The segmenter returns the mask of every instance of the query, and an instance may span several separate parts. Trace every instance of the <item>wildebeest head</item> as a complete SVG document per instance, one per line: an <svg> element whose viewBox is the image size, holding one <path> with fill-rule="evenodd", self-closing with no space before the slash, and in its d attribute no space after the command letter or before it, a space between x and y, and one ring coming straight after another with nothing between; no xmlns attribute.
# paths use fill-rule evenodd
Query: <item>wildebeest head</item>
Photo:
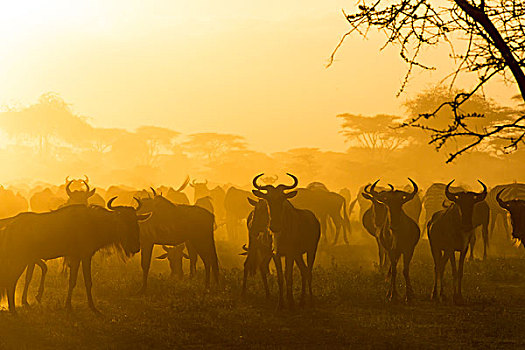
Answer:
<svg viewBox="0 0 525 350"><path fill-rule="evenodd" d="M379 181L378 179L370 188L369 193L376 200L381 203L385 204L391 210L401 210L402 205L414 198L418 191L418 186L412 179L408 178L411 183L413 187L413 191L409 192L400 190L396 190L391 184L389 184L390 190L378 192L374 189Z"/></svg>
<svg viewBox="0 0 525 350"><path fill-rule="evenodd" d="M369 184L365 186L364 190L361 194L364 198L372 202L372 210L374 221L374 225L377 227L381 227L386 217L387 213L387 209L385 205L374 198L374 197L370 192L370 188L373 184ZM382 191L378 193L386 192L387 191Z"/></svg>
<svg viewBox="0 0 525 350"><path fill-rule="evenodd" d="M208 196L210 192L207 186L208 182L207 178L204 182L198 182L194 179L189 185L194 189L194 199L195 201L200 198Z"/></svg>
<svg viewBox="0 0 525 350"><path fill-rule="evenodd" d="M156 258L160 260L167 259L170 267L171 275L179 278L183 278L182 259L184 258L189 259L189 257L184 251L184 244L181 244L174 247L169 247L163 244L162 248L166 252Z"/></svg>
<svg viewBox="0 0 525 350"><path fill-rule="evenodd" d="M126 255L130 256L140 251L140 238L139 240L140 231L138 223L148 220L151 216L151 212L143 214L136 213L141 209L142 204L140 200L135 197L134 198L137 203L137 208L129 206L114 206L113 203L117 197L115 196L108 201L107 206L109 210L113 211L117 215L119 226L119 230L121 235L122 247Z"/></svg>
<svg viewBox="0 0 525 350"><path fill-rule="evenodd" d="M94 195L96 190L95 188L91 190L89 184L88 185L89 179L86 175L84 180L69 180L69 177L66 177L66 185L65 189L67 194L69 198L68 200L68 204L81 204L88 205L88 199ZM76 181L80 182L85 185L86 189L85 191L81 190L71 190L71 184Z"/></svg>
<svg viewBox="0 0 525 350"><path fill-rule="evenodd" d="M298 180L294 175L287 173L295 182L291 185L280 184L275 187L272 185L259 186L256 181L264 174L260 174L255 177L252 182L256 190L252 190L254 195L259 198L265 199L268 205L270 214L270 229L274 232L281 232L283 223L282 216L283 218L283 209L286 203L289 204L288 200L296 196L298 191L284 192L296 188L298 184Z"/></svg>
<svg viewBox="0 0 525 350"><path fill-rule="evenodd" d="M512 237L518 239L522 242L525 238L525 200L516 199L505 201L501 199L501 195L505 188L503 188L498 192L496 196L496 200L501 208L505 209L510 213L512 226Z"/></svg>
<svg viewBox="0 0 525 350"><path fill-rule="evenodd" d="M479 180L478 181L483 188L482 192L478 193L470 191L450 192L450 187L455 180L450 181L445 188L445 195L447 199L455 203L459 211L461 218L461 227L462 231L469 231L473 229L472 217L473 211L475 204L482 201L486 198L487 194L487 188L485 184Z"/></svg>

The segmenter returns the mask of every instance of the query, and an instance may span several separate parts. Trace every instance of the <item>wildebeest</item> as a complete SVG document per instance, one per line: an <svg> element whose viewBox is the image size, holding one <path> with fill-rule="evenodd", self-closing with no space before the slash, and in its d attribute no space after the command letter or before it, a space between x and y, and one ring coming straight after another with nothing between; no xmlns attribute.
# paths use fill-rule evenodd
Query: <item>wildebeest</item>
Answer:
<svg viewBox="0 0 525 350"><path fill-rule="evenodd" d="M514 200L520 199L525 200L525 183L514 183L498 185L492 188L489 192L486 200L490 208L491 215L490 220L490 230L491 236L494 231L497 219L501 218L505 232L508 236L511 232L508 226L507 215L507 211L501 207L496 199L497 194L500 193L503 195L503 199L508 198ZM504 193L501 191L505 189Z"/></svg>
<svg viewBox="0 0 525 350"><path fill-rule="evenodd" d="M362 194L361 192L362 197L372 202L372 206L367 209L363 215L362 220L363 227L367 230L367 232L375 238L378 248L379 264L379 268L382 269L386 262L386 253L384 248L381 243L380 238L380 230L382 229L387 218L387 210L386 205L378 201L369 193L369 189L371 184L364 187Z"/></svg>
<svg viewBox="0 0 525 350"><path fill-rule="evenodd" d="M81 180L85 186L87 190L71 190L71 186L74 180L69 180L69 176L66 179L66 185L65 189L68 199L64 205L71 205L80 204L87 205L90 198L94 195L96 190L95 188L91 190L86 178L86 180Z"/></svg>
<svg viewBox="0 0 525 350"><path fill-rule="evenodd" d="M172 277L176 277L182 279L184 275L182 265L183 258L190 259L190 258L184 251L184 244L181 244L174 247L170 247L163 245L162 247L165 253L155 258L160 260L167 259L169 263L171 274Z"/></svg>
<svg viewBox="0 0 525 350"><path fill-rule="evenodd" d="M307 188L301 188L297 189L297 196L290 201L297 208L310 210L316 215L321 225L321 231L323 235L323 240L327 243L327 228L330 218L336 228L333 244L337 244L341 230L343 231L343 239L346 244L349 244L348 237L351 233L351 229L347 211L346 200L342 195L329 191L323 183L315 182L308 185Z"/></svg>
<svg viewBox="0 0 525 350"><path fill-rule="evenodd" d="M484 200L487 194L487 187L481 181L477 180L483 186L483 191L479 193L468 191L454 192L450 192L450 187L454 180L452 180L445 188L445 195L453 204L446 209L436 212L427 225L428 236L432 254L434 261L434 286L432 294L432 299L442 299L443 293L443 275L446 264L450 259L452 270L454 290L453 298L455 303L462 303L461 282L462 284L464 262L474 231L472 218L475 204ZM460 251L458 270L456 269L455 252Z"/></svg>
<svg viewBox="0 0 525 350"><path fill-rule="evenodd" d="M446 184L440 183L433 183L427 190L425 194L423 203L426 213L426 223L428 224L434 213L442 210L444 206L448 207L451 203L445 195L445 190ZM487 200L479 202L475 204L472 216L472 221L474 229L481 226L481 234L483 242L483 259L486 259L489 245L489 220L492 214L487 202L488 198ZM470 259L474 260L474 251L476 240L476 235L474 234L470 243ZM456 191L464 191L463 187L450 187L449 190Z"/></svg>
<svg viewBox="0 0 525 350"><path fill-rule="evenodd" d="M189 200L187 196L183 191L186 187L190 181L189 175L180 187L176 190L170 187L168 191L165 196L165 197L173 203L178 204L190 204ZM154 194L156 194L155 192L154 190Z"/></svg>
<svg viewBox="0 0 525 350"><path fill-rule="evenodd" d="M64 198L57 195L48 187L44 189L36 192L31 196L30 201L30 207L33 212L47 212L51 210L54 210L60 207L64 202Z"/></svg>
<svg viewBox="0 0 525 350"><path fill-rule="evenodd" d="M248 234L248 247L243 245L244 252L240 254L246 256L243 275L242 295L244 296L246 292L247 279L249 275L254 276L258 270L260 273L267 298L270 294L267 281L267 276L269 273L269 263L273 256L273 239L269 229L270 223L270 215L267 203L263 198L256 201L248 197L248 201L255 208L250 213L247 220Z"/></svg>
<svg viewBox="0 0 525 350"><path fill-rule="evenodd" d="M207 186L208 182L206 179L204 182L198 182L194 179L189 185L194 189L194 202L195 202L199 199L210 195L210 191Z"/></svg>
<svg viewBox="0 0 525 350"><path fill-rule="evenodd" d="M209 196L205 196L207 197L202 197L196 200L195 205L205 209L209 211L209 212L213 214L214 212L214 206L212 202L212 198Z"/></svg>
<svg viewBox="0 0 525 350"><path fill-rule="evenodd" d="M511 234L513 238L518 240L521 244L525 238L525 200L519 199L503 200L500 196L505 192L509 191L505 188L500 188L498 193L496 195L495 199L500 207L510 213L511 220L512 230Z"/></svg>
<svg viewBox="0 0 525 350"><path fill-rule="evenodd" d="M179 204L175 204L158 194L151 198L143 199L142 212L152 212L152 218L140 225L141 263L143 274L143 281L140 292L144 293L147 288L147 282L153 247L156 244L175 246L186 242L187 247L191 246L201 258L205 266L206 278L205 287L210 288L210 271L213 276L214 282L218 284L218 259L215 246L214 233L214 215L207 210L197 206Z"/></svg>
<svg viewBox="0 0 525 350"><path fill-rule="evenodd" d="M149 218L150 213L138 215L133 207L112 206L113 198L108 203L109 210L96 206L74 205L64 207L48 213L29 213L18 217L0 232L0 291L2 295L7 294L9 310L15 314L15 292L17 281L26 267L39 259L51 259L59 257L67 257L70 267L69 287L66 302L66 309L71 311L71 299L73 290L76 284L80 263L82 263L88 305L92 311L98 313L93 301L91 290L92 285L91 268L91 260L94 253L104 247L112 246L128 256L138 252L140 248L138 222Z"/></svg>
<svg viewBox="0 0 525 350"><path fill-rule="evenodd" d="M409 178L414 190L411 193L399 190L395 190L393 186L387 191L376 192L375 187L379 180L376 181L370 188L369 194L376 200L386 206L387 211L387 215L382 227L379 232L379 236L381 244L385 249L388 255L390 262L390 285L387 296L391 301L397 298L396 282L397 268L398 261L403 254L403 272L406 288L406 299L409 303L413 297L413 290L411 284L409 273L410 262L413 256L414 250L420 238L420 230L418 225L415 220L408 216L403 209L403 205L414 198L418 191L418 187L416 183Z"/></svg>
<svg viewBox="0 0 525 350"><path fill-rule="evenodd" d="M232 186L226 192L224 200L224 205L226 212L226 227L230 240L238 240L241 236L242 222L248 216L252 209L251 205L246 200L247 197L253 197L250 192L239 189Z"/></svg>
<svg viewBox="0 0 525 350"><path fill-rule="evenodd" d="M256 181L264 174L257 175L252 182L256 190L252 190L255 196L267 200L270 214L270 229L274 233L276 256L275 262L277 271L279 288L278 308L283 307L283 282L281 257L285 257L285 275L287 296L289 307L293 309L293 291L292 287L294 262L300 268L302 284L301 304L305 304L306 292L306 285L308 285L310 299L313 300L312 287L312 271L321 233L319 221L311 210L297 209L288 201L297 195L297 191L290 191L297 187L299 181L294 175L287 173L295 182L290 186L282 184L275 186L271 185L259 186ZM306 252L308 262L305 264L303 256Z"/></svg>
<svg viewBox="0 0 525 350"><path fill-rule="evenodd" d="M19 193L14 193L11 189L6 189L2 186L0 186L0 218L6 218L14 216L22 212L28 211L28 202L26 198Z"/></svg>

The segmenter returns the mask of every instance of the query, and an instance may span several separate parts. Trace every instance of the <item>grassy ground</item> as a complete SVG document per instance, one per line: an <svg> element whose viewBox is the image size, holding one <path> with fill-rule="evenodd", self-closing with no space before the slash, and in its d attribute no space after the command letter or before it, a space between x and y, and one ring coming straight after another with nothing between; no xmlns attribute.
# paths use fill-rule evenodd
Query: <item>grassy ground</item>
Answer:
<svg viewBox="0 0 525 350"><path fill-rule="evenodd" d="M525 261L518 249L507 246L490 250L503 257L492 257L486 262L476 261L466 264L464 292L467 303L464 307L453 306L450 301L436 304L429 300L433 279L433 267L427 241L421 241L414 257L411 274L417 299L412 305L388 303L385 299L387 285L383 276L374 268L375 248L371 239L363 238L351 246L339 246L320 252L314 275L315 306L293 311L274 312L276 284L271 278L273 299L266 301L258 276L250 280L248 298L240 301L241 263L237 246L219 245L222 266L221 287L218 292L204 292L202 271L194 280L175 281L168 278L167 263L157 260L152 267L149 292L145 297L134 294L140 284L140 267L137 257L125 264L116 259L97 255L93 268L95 301L104 315L98 318L87 309L81 275L73 301L74 313L66 314L63 305L67 288L67 280L59 271L59 264L50 262L50 272L42 305L33 300L37 285L38 273L32 287L29 307L19 307L19 315L15 317L4 311L0 311L0 348L32 349L45 348L255 348L461 348L525 348L522 332L525 327ZM297 272L294 283L299 289L300 279ZM401 275L399 293L405 294ZM448 288L451 284L450 271L447 268Z"/></svg>

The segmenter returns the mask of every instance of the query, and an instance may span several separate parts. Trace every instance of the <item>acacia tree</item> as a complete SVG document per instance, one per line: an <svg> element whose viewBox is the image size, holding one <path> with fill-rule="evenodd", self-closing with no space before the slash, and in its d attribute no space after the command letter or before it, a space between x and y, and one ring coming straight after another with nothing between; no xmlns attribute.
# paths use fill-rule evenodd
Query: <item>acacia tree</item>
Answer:
<svg viewBox="0 0 525 350"><path fill-rule="evenodd" d="M361 0L357 11L351 14L344 14L351 28L343 37L332 54L328 67L332 64L334 56L347 37L355 32L365 36L372 27L386 33L385 46L392 45L399 47L399 54L408 65L408 69L399 93L403 91L414 68L435 69L420 60L421 54L426 47L444 44L449 45L451 57L456 61L456 68L450 75L452 87L460 74L467 73L477 74L478 80L474 87L468 91L456 93L453 98L442 102L436 109L421 113L400 125L403 127L411 126L431 132L430 142L439 150L450 142L459 142L459 146L449 154L447 162L485 142L496 139L503 143L503 149L507 152L515 150L525 139L525 114L521 113L504 122L495 122L481 129L472 127L470 122L483 117L482 111L474 113L464 113L461 108L472 96L481 91L484 85L495 77L503 77L507 82L516 84L519 89L521 100L525 101L525 75L523 69L525 65L525 3L521 0L481 0L477 3L471 0ZM445 106L451 109L451 118L445 127L428 126L428 121L434 118ZM467 45L457 45L465 41Z"/></svg>
<svg viewBox="0 0 525 350"><path fill-rule="evenodd" d="M394 127L399 123L400 117L389 115L378 115L371 117L349 114L341 114L336 117L343 119L342 129L341 133L345 136L347 143L350 143L350 146L358 146L373 151L384 151L388 152L393 151L401 147L406 146L409 141L406 134L405 130L397 129Z"/></svg>

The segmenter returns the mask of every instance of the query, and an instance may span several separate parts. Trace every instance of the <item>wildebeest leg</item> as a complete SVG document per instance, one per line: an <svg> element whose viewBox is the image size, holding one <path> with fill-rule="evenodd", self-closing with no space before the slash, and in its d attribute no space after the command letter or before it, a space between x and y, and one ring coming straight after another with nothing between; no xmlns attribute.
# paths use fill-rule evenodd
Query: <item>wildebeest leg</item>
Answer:
<svg viewBox="0 0 525 350"><path fill-rule="evenodd" d="M487 256L487 252L489 245L489 240L488 223L484 223L482 226L482 231L483 245L484 251L483 256L483 260L486 260Z"/></svg>
<svg viewBox="0 0 525 350"><path fill-rule="evenodd" d="M7 295L9 311L13 314L16 314L15 296L16 286L17 280L16 280L10 284L7 288Z"/></svg>
<svg viewBox="0 0 525 350"><path fill-rule="evenodd" d="M205 289L208 290L210 289L210 274L211 268L210 263L207 258L204 258L203 261L205 269Z"/></svg>
<svg viewBox="0 0 525 350"><path fill-rule="evenodd" d="M147 243L149 244L144 244L141 248L141 264L143 275L143 281L142 286L139 291L138 293L141 294L146 292L147 286L148 277L151 261L153 248L153 244L151 243Z"/></svg>
<svg viewBox="0 0 525 350"><path fill-rule="evenodd" d="M405 280L406 290L406 302L411 302L413 298L414 294L410 279L409 272L409 268L411 260L413 255L413 251L409 252L407 252L403 254L403 275Z"/></svg>
<svg viewBox="0 0 525 350"><path fill-rule="evenodd" d="M303 255L300 255L295 258L295 262L296 262L301 274L301 284L302 282L301 294L300 305L303 307L306 301L306 287L308 280L308 269L303 259Z"/></svg>
<svg viewBox="0 0 525 350"><path fill-rule="evenodd" d="M312 282L312 274L313 267L315 260L316 254L316 250L312 250L312 251L307 252L307 264L308 270L307 268L308 276L308 281L309 293L310 301L311 305L313 303Z"/></svg>
<svg viewBox="0 0 525 350"><path fill-rule="evenodd" d="M266 298L268 298L270 297L270 293L267 280L267 268L264 266L260 266L259 268L263 285L264 286ZM245 273L246 275L246 272Z"/></svg>
<svg viewBox="0 0 525 350"><path fill-rule="evenodd" d="M320 218L321 230L321 234L323 237L323 242L326 244L328 242L327 235L327 222L328 218L326 217L322 217L324 218Z"/></svg>
<svg viewBox="0 0 525 350"><path fill-rule="evenodd" d="M450 257L454 255L454 251L444 251L441 260L439 274L439 281L440 285L439 300L441 301L446 298L445 294L444 293L444 287L443 280L447 262L450 260L452 261Z"/></svg>
<svg viewBox="0 0 525 350"><path fill-rule="evenodd" d="M81 261L77 258L72 258L69 260L70 264L70 272L69 283L68 292L66 300L66 310L69 311L72 309L71 302L73 290L76 285L76 284L80 262Z"/></svg>
<svg viewBox="0 0 525 350"><path fill-rule="evenodd" d="M196 266L198 259L198 254L196 250L192 244L190 242L186 242L186 247L188 251L188 254L190 262L190 278L194 277L196 273Z"/></svg>
<svg viewBox="0 0 525 350"><path fill-rule="evenodd" d="M340 216L332 216L331 218L336 229L335 236L333 243L333 245L336 245L339 239L341 228L343 228L343 233L345 237L346 238L346 234L344 232L345 229L341 218ZM348 243L347 240L345 238L346 243Z"/></svg>
<svg viewBox="0 0 525 350"><path fill-rule="evenodd" d="M453 298L455 298L457 294L458 279L457 268L455 258L455 252L452 252L451 256L450 254L451 270L452 268L453 285Z"/></svg>
<svg viewBox="0 0 525 350"><path fill-rule="evenodd" d="M490 232L491 238L494 232L495 226L498 216L500 216L500 214L499 213L491 213L490 216ZM492 212L492 210L490 211Z"/></svg>
<svg viewBox="0 0 525 350"><path fill-rule="evenodd" d="M474 228L473 231L474 231L471 237L471 239L469 243L470 247L470 255L469 260L474 261L474 249L476 241L476 228Z"/></svg>
<svg viewBox="0 0 525 350"><path fill-rule="evenodd" d="M96 314L100 314L100 312L95 306L93 301L92 292L92 282L91 267L91 263L92 257L90 257L82 259L83 276L84 280L87 299L89 308Z"/></svg>
<svg viewBox="0 0 525 350"><path fill-rule="evenodd" d="M442 255L441 251L435 251L437 252L432 251L433 258L434 262L434 285L433 290L431 296L431 300L438 300L439 298L438 289L439 285L439 276L441 268L440 267L441 263Z"/></svg>
<svg viewBox="0 0 525 350"><path fill-rule="evenodd" d="M378 248L379 262L379 269L382 270L384 262L383 261L383 253L381 244L378 237L375 237Z"/></svg>
<svg viewBox="0 0 525 350"><path fill-rule="evenodd" d="M463 303L462 290L462 282L465 258L467 253L467 249L463 250L465 251L460 252L459 262L458 271L458 287L457 296L454 297L454 302L457 304L461 304Z"/></svg>
<svg viewBox="0 0 525 350"><path fill-rule="evenodd" d="M282 309L284 302L284 287L282 264L281 257L274 253L273 260L276 268L278 284L279 290L277 308L278 310Z"/></svg>
<svg viewBox="0 0 525 350"><path fill-rule="evenodd" d="M35 266L34 262L27 265L25 278L25 282L23 291L22 296L22 304L25 305L29 305L27 299L27 297L29 286L31 282Z"/></svg>
<svg viewBox="0 0 525 350"><path fill-rule="evenodd" d="M45 279L48 269L46 264L43 260L39 260L35 263L41 268L41 274L40 283L37 295L36 294L36 299L40 304L43 295L44 289Z"/></svg>
<svg viewBox="0 0 525 350"><path fill-rule="evenodd" d="M397 269L397 265L400 255L399 253L390 251L392 252L389 253L391 265L390 267L391 271L390 282L390 288L387 296L390 301L392 301L396 300L398 296L396 286Z"/></svg>
<svg viewBox="0 0 525 350"><path fill-rule="evenodd" d="M290 309L294 309L293 290L293 274L294 258L289 256L285 256L285 272L286 288L288 305Z"/></svg>

